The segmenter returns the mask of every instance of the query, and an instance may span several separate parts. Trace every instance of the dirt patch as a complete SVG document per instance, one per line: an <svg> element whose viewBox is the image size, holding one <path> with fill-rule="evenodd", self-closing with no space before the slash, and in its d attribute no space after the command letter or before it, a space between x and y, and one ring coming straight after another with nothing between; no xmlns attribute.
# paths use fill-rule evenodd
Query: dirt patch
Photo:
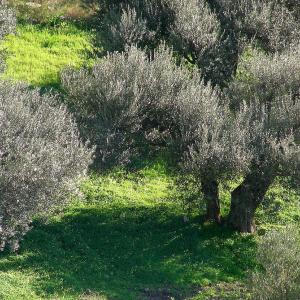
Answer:
<svg viewBox="0 0 300 300"><path fill-rule="evenodd" d="M188 299L193 296L197 295L202 289L199 287L197 287L187 290L184 291L177 288L173 288L163 287L165 288L152 289L146 288L141 291L141 295L139 299L140 300L184 300Z"/></svg>

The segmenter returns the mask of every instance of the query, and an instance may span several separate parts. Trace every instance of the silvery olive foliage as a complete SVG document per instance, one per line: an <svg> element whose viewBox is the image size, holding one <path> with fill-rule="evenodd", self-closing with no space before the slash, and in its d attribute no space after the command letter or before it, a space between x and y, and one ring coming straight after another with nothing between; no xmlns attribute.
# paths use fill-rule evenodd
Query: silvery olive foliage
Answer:
<svg viewBox="0 0 300 300"><path fill-rule="evenodd" d="M6 35L14 31L16 24L16 19L15 15L13 11L7 7L6 2L5 0L0 0L0 40ZM0 53L0 71L4 70L3 54L4 53Z"/></svg>
<svg viewBox="0 0 300 300"><path fill-rule="evenodd" d="M101 1L102 9L99 19L104 27L108 43L107 47L111 51L115 50L120 51L124 50L126 46L135 44L143 48L154 48L163 40L169 44L181 55L191 63L201 68L203 79L207 82L224 87L230 82L236 71L239 56L246 45L254 40L258 41L266 51L274 53L278 51L283 51L287 46L297 45L300 35L299 6L291 0L268 0L264 1L254 0L191 0L186 1L180 0L122 0L118 1Z"/></svg>
<svg viewBox="0 0 300 300"><path fill-rule="evenodd" d="M269 55L258 53L251 58L241 63L244 75L232 82L229 88L229 92L234 105L243 101L248 102L249 116L253 116L253 126L250 122L249 130L255 130L258 123L261 129L255 133L256 139L254 144L254 138L251 139L256 159L261 161L261 157L265 157L266 162L271 166L275 167L277 162L284 166L281 170L286 172L290 169L296 169L299 164L300 149L297 140L298 132L300 125L300 101L299 97L300 85L300 46L294 47L279 54ZM268 154L264 151L268 149ZM288 163L284 163L285 159Z"/></svg>
<svg viewBox="0 0 300 300"><path fill-rule="evenodd" d="M101 8L99 17L100 27L102 28L101 41L105 43L106 49L109 51L125 51L126 46L137 45L141 47L149 46L153 47L157 46L162 38L166 33L172 18L172 14L164 2L167 0L147 0L143 1L139 0L123 0L119 1L101 1Z"/></svg>
<svg viewBox="0 0 300 300"><path fill-rule="evenodd" d="M109 50L122 50L129 45L149 46L158 44L160 40L169 41L176 48L186 54L192 51L197 51L199 57L203 54L205 50L215 44L220 32L219 23L216 16L210 9L204 0L192 0L188 1L178 0L148 0L146 1L134 0L128 1L113 1L107 4L103 10L105 13L103 18L103 12L101 17L105 25L106 36L110 36L109 43Z"/></svg>
<svg viewBox="0 0 300 300"><path fill-rule="evenodd" d="M217 42L219 38L221 29L219 21L216 15L211 10L205 0L192 0L188 1L176 0L174 1L166 0L169 8L173 11L174 17L174 21L170 28L170 32L176 44L183 48L186 53L196 51L198 61L206 50L214 46Z"/></svg>
<svg viewBox="0 0 300 300"><path fill-rule="evenodd" d="M253 162L256 168L269 171L262 176L267 176L268 172L274 176L299 176L300 158L300 146L297 140L297 134L296 127L299 128L300 122L300 98L295 99L289 95L274 98L272 105L256 103L248 106L247 113L249 120L249 131L251 136L248 147L252 152Z"/></svg>
<svg viewBox="0 0 300 300"><path fill-rule="evenodd" d="M257 260L262 269L252 274L252 280L250 281L253 294L253 299L258 300L295 300L299 299L300 289L300 237L299 228L292 226L277 231L273 230L264 235L258 247L257 254Z"/></svg>
<svg viewBox="0 0 300 300"><path fill-rule="evenodd" d="M248 145L251 139L248 128L250 122L248 112L248 108L242 108L234 114L230 112L229 105L217 101L212 103L202 111L200 116L194 107L190 117L194 114L196 119L194 125L190 125L187 117L184 121L182 115L180 119L182 126L186 126L184 132L189 135L193 132L193 137L188 144L188 146L183 155L183 166L185 170L189 170L197 176L218 180L232 177L238 174L244 174L249 169L249 163L253 158L253 153Z"/></svg>
<svg viewBox="0 0 300 300"><path fill-rule="evenodd" d="M293 1L269 0L264 1L256 0L211 0L219 5L220 5L224 15L232 19L236 33L246 36L251 39L254 38L260 41L263 47L268 51L274 52L283 50L288 46L295 44L299 39L300 35L299 31L300 27L300 21L297 15L297 4L290 3Z"/></svg>
<svg viewBox="0 0 300 300"><path fill-rule="evenodd" d="M154 34L148 29L147 25L147 21L137 14L136 9L128 6L121 9L121 11L113 9L109 11L105 17L105 28L103 32L102 38L105 37L106 45L107 50L113 51L118 50L124 50L127 46L134 45L145 45L145 41L150 42L152 39Z"/></svg>
<svg viewBox="0 0 300 300"><path fill-rule="evenodd" d="M263 103L272 102L274 98L286 95L290 93L295 95L299 94L300 84L300 43L298 45L287 49L281 53L277 53L273 55L267 55L262 52L254 51L252 57L240 60L239 70L243 73L234 81L233 81L229 88L232 100L233 98L236 103L243 101L250 102L254 95Z"/></svg>
<svg viewBox="0 0 300 300"><path fill-rule="evenodd" d="M13 10L12 10L8 8L5 0L0 0L0 39L1 39L6 35L10 33L15 29L16 23L16 18L14 13Z"/></svg>
<svg viewBox="0 0 300 300"><path fill-rule="evenodd" d="M76 127L71 117L64 107L55 105L56 99L49 96L40 96L39 90L30 90L26 87L21 85L14 86L10 83L0 82L0 215L0 251L9 246L13 251L18 249L20 239L29 229L33 217L39 214L47 214L57 205L65 202L70 192L75 191L77 179L84 175L91 160L92 150L80 142Z"/></svg>
<svg viewBox="0 0 300 300"><path fill-rule="evenodd" d="M194 140L196 136L199 137L198 145L202 143L211 144L201 147L203 158L215 147L222 149L221 145L227 137L223 137L221 131L235 123L230 116L228 103L224 106L216 91L209 85L204 85L198 72L191 72L183 66L175 64L172 51L162 45L155 51L150 59L146 53L135 47L128 48L125 53L114 53L96 63L92 70L69 70L64 72L62 76L63 85L67 92L67 102L76 115L81 125L83 134L98 146L98 153L103 161L114 161L116 156L123 159L134 152L132 148L138 135L145 142L158 143L163 142L173 148L176 153L182 154ZM236 149L241 149L237 146L239 142L235 141ZM235 138L232 130L231 139ZM216 131L212 136L212 128ZM231 146L227 153L233 150ZM206 137L200 138L204 133Z"/></svg>
<svg viewBox="0 0 300 300"><path fill-rule="evenodd" d="M171 52L162 46L155 52L152 60L142 51L133 46L123 53L114 53L96 63L92 70L67 70L62 75L63 85L67 92L67 102L76 115L79 122L83 136L87 136L92 142L98 146L98 154L104 164L117 163L127 163L134 152L137 135L151 141L169 136L169 128L172 121L171 114L176 94L180 92L181 88L187 81L189 77L188 72L175 66Z"/></svg>
<svg viewBox="0 0 300 300"><path fill-rule="evenodd" d="M299 46L293 47L280 53L270 54L258 54L243 62L243 71L229 87L229 94L232 100L232 107L246 105L246 109L249 120L248 130L250 137L247 147L251 152L253 157L248 171L245 175L244 182L232 192L231 210L229 216L230 224L242 231L251 232L255 231L254 218L255 211L262 201L269 188L277 176L292 176L297 181L300 177L300 146L299 141L300 109L300 102L299 91L300 87L299 76Z"/></svg>

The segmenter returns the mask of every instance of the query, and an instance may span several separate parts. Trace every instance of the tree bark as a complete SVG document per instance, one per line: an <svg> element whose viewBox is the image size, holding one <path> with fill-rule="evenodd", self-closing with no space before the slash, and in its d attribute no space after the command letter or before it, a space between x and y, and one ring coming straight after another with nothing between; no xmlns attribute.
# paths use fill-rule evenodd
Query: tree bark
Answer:
<svg viewBox="0 0 300 300"><path fill-rule="evenodd" d="M252 172L246 176L244 180L231 194L231 206L229 215L228 220L229 225L230 225L237 230L244 233L254 233L256 229L255 222L254 218L256 210L263 200L270 186L273 182L275 178L274 174L270 174L270 172Z"/></svg>
<svg viewBox="0 0 300 300"><path fill-rule="evenodd" d="M219 223L221 222L220 210L220 206L219 191L218 182L215 180L202 179L201 182L202 193L203 193L206 204L206 219L212 221Z"/></svg>

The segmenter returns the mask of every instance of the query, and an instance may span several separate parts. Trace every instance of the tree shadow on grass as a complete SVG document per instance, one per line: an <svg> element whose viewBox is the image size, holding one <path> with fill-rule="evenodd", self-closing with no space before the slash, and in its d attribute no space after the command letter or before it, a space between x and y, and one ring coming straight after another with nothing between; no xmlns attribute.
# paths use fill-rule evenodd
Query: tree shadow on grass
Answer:
<svg viewBox="0 0 300 300"><path fill-rule="evenodd" d="M104 295L109 299L138 299L144 290L168 287L171 291L180 289L183 293L194 286L224 281L242 280L246 270L254 266L254 255L255 242L251 236L241 236L225 228L219 228L213 225L199 223L199 218L194 218L185 223L181 212L176 208L170 205L146 206L129 206L112 205L72 209L60 219L53 221L48 224L36 224L34 229L28 234L22 244L22 249L19 255L2 254L0 258L0 267L3 272L20 269L38 274L34 286L37 294L49 298L54 295L72 297L76 298L87 291ZM176 293L175 299L184 299Z"/></svg>

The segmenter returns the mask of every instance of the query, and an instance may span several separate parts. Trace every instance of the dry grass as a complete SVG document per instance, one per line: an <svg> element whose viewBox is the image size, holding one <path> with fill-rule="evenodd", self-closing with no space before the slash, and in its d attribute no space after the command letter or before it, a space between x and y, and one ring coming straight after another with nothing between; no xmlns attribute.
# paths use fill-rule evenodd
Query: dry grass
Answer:
<svg viewBox="0 0 300 300"><path fill-rule="evenodd" d="M30 0L32 1L24 0L9 0L9 4L16 9L18 17L26 21L36 22L39 23L48 22L52 19L55 19L60 17L75 20L80 20L89 18L93 16L96 12L98 8L97 3L92 1L78 0Z"/></svg>

